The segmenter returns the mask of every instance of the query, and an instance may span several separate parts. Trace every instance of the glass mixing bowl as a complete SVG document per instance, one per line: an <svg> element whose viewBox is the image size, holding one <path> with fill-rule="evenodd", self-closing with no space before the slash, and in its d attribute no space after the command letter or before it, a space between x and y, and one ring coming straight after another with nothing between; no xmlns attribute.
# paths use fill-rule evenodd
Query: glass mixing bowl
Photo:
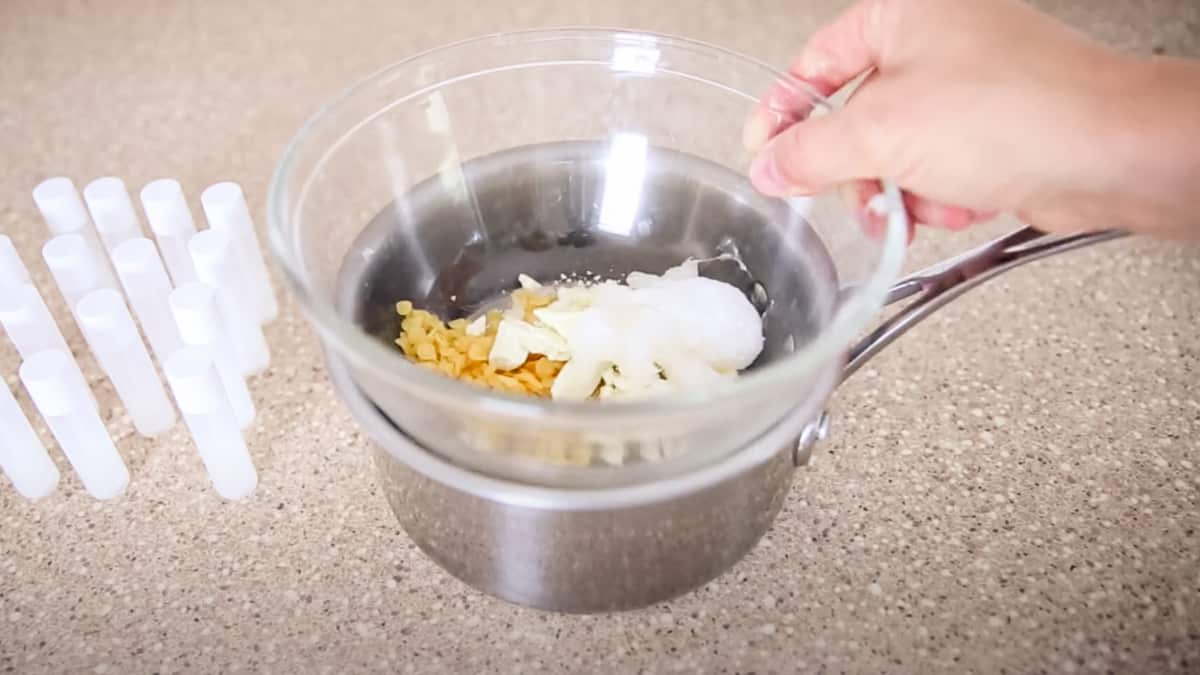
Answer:
<svg viewBox="0 0 1200 675"><path fill-rule="evenodd" d="M398 427L429 450L472 470L525 483L577 487L637 484L717 462L758 439L790 415L813 415L835 385L849 344L878 311L903 259L907 221L896 187L884 184L884 227L864 228L864 210L836 193L784 201L756 193L745 178L751 156L741 145L741 124L763 93L780 82L822 115L832 104L768 66L720 48L676 37L607 30L553 30L488 36L429 51L385 69L350 88L314 116L289 146L275 174L269 196L270 241L294 293L327 347L348 365L358 386ZM566 403L489 391L445 377L409 362L393 343L400 329L394 303L408 299L448 320L473 315L518 287L518 273L551 283L565 274L619 278L632 270L659 273L687 259L719 256L735 259L765 293L765 352L749 370L724 387L647 400Z"/></svg>

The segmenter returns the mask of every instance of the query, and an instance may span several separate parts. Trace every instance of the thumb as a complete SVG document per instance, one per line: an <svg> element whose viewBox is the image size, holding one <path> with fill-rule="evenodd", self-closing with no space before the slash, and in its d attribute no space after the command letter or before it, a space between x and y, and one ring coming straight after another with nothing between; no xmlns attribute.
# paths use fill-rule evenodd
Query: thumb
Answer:
<svg viewBox="0 0 1200 675"><path fill-rule="evenodd" d="M871 165L870 154L861 151L861 136L854 130L860 126L856 118L858 114L852 106L818 117L811 117L790 127L775 137L757 154L750 166L750 180L756 189L769 196L781 197L816 194L837 184L857 179L878 177L882 173Z"/></svg>

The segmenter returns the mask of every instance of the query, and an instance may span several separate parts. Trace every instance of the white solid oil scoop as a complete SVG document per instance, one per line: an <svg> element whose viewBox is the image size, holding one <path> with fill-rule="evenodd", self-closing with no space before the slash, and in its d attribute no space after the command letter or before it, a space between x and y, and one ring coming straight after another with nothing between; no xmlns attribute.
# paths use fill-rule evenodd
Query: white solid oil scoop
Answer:
<svg viewBox="0 0 1200 675"><path fill-rule="evenodd" d="M270 360L269 350L255 310L254 296L250 293L231 238L225 232L210 229L199 232L193 236L188 246L200 281L214 289L222 321L232 340L235 357L243 374L249 375L266 369Z"/></svg>
<svg viewBox="0 0 1200 675"><path fill-rule="evenodd" d="M187 246L196 229L193 218L181 185L175 179L159 179L148 184L140 191L140 197L150 228L154 234L164 262L175 286L198 280Z"/></svg>
<svg viewBox="0 0 1200 675"><path fill-rule="evenodd" d="M27 359L37 352L52 349L68 352L68 347L49 309L35 286L30 283L21 283L3 289L0 293L0 320L10 340L22 358Z"/></svg>
<svg viewBox="0 0 1200 675"><path fill-rule="evenodd" d="M141 236L141 230L136 212L125 185L120 178L110 176L96 179L84 186L83 195L92 218L100 237L106 248L110 253L122 243L130 239Z"/></svg>
<svg viewBox="0 0 1200 675"><path fill-rule="evenodd" d="M138 320L160 364L164 362L172 353L184 345L172 316L169 299L172 287L165 267L153 242L145 237L137 237L118 245L112 252L112 260L118 276Z"/></svg>
<svg viewBox="0 0 1200 675"><path fill-rule="evenodd" d="M184 347L168 359L164 369L173 393L214 488L222 497L233 500L245 498L251 494L257 485L257 474L213 361L207 350L200 347Z"/></svg>
<svg viewBox="0 0 1200 675"><path fill-rule="evenodd" d="M42 251L43 257L53 277L69 308L74 311L75 306L82 297L92 291L103 288L116 289L117 285L101 252L94 249L83 235L76 234L58 235L45 244Z"/></svg>
<svg viewBox="0 0 1200 675"><path fill-rule="evenodd" d="M226 232L230 237L237 252L240 267L245 271L246 281L250 284L245 291L253 296L255 315L262 324L273 319L278 315L278 305L272 289L269 275L259 242L256 237L253 221L241 187L235 182L222 182L213 185L204 190L201 196L201 204L210 227L215 230Z"/></svg>
<svg viewBox="0 0 1200 675"><path fill-rule="evenodd" d="M174 426L177 417L129 312L120 294L110 289L100 289L87 294L77 305L76 315L82 330L101 367L112 383L139 434L149 437L168 431Z"/></svg>
<svg viewBox="0 0 1200 675"><path fill-rule="evenodd" d="M24 283L29 283L31 279L27 269L15 248L9 236L0 234L0 293L4 289Z"/></svg>
<svg viewBox="0 0 1200 675"><path fill-rule="evenodd" d="M221 319L213 289L201 283L188 283L171 292L169 302L171 311L186 344L206 349L212 357L239 426L244 429L253 422L256 414L255 406L243 374L233 356L235 350Z"/></svg>
<svg viewBox="0 0 1200 675"><path fill-rule="evenodd" d="M28 499L35 500L46 496L55 490L60 478L60 473L6 384L0 380L0 467L9 478L17 492Z"/></svg>
<svg viewBox="0 0 1200 675"><path fill-rule="evenodd" d="M91 395L75 362L68 354L54 349L35 354L21 365L19 375L39 411L88 492L98 499L110 499L123 493L129 482L128 469L114 445L96 409L89 401Z"/></svg>

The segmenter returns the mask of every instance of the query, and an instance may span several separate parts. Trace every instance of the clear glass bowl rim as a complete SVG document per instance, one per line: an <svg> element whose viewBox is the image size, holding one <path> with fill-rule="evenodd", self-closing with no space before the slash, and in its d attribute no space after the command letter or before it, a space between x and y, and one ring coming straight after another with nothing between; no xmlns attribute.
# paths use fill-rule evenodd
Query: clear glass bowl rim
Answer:
<svg viewBox="0 0 1200 675"><path fill-rule="evenodd" d="M706 42L660 33L626 29L564 27L487 34L432 48L385 67L349 85L311 116L288 144L272 176L268 190L267 211L269 245L296 300L327 346L338 350L354 367L369 367L378 375L428 400L450 405L471 405L475 411L528 419L553 417L561 421L577 420L584 424L615 418L630 422L700 412L713 406L754 399L754 393L785 386L788 381L802 383L806 374L813 373L845 355L854 337L872 321L883 305L888 291L901 269L907 244L908 217L897 185L881 179L886 217L878 266L848 300L840 304L829 325L815 339L788 356L765 367L741 375L723 387L637 401L567 402L521 396L487 389L456 380L418 366L340 316L333 304L310 289L297 241L290 226L318 170L344 140L362 127L362 122L345 131L332 148L326 148L304 181L298 198L293 201L288 187L299 155L317 131L329 123L359 95L387 82L400 70L419 68L453 53L468 50L559 41L598 41L614 44L632 39L661 48L705 53L746 68L756 69L767 79L795 88L813 101L816 109L832 110L835 106L811 87L759 60ZM392 107L442 86L465 78L460 76L416 89L389 103ZM561 60L521 63L522 67L600 64L594 60ZM766 92L737 92L752 102ZM471 77L489 72L477 71Z"/></svg>

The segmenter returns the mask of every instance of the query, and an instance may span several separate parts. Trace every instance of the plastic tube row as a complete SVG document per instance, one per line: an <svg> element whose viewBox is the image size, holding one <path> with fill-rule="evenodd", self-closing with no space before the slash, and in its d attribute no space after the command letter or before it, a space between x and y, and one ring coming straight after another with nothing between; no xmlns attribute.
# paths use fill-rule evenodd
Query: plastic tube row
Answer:
<svg viewBox="0 0 1200 675"><path fill-rule="evenodd" d="M172 179L157 180L143 187L139 195L153 239L145 237L132 199L122 180L109 176L90 182L80 195L69 178L45 180L33 190L33 198L51 233L41 255L83 336L139 434L154 437L175 427L177 405L215 489L223 498L240 499L253 492L258 478L241 432L254 421L255 407L245 377L268 368L270 356L261 325L278 315L278 307L244 194L236 183L219 183L204 190L200 199L209 228L198 231L181 184ZM22 358L19 379L87 491L100 500L123 494L130 475L102 420L93 393L21 257L8 237L0 234L0 323ZM0 390L0 467L21 495L36 500L53 491L61 476L7 385ZM162 367L168 387L164 387L154 360Z"/></svg>

